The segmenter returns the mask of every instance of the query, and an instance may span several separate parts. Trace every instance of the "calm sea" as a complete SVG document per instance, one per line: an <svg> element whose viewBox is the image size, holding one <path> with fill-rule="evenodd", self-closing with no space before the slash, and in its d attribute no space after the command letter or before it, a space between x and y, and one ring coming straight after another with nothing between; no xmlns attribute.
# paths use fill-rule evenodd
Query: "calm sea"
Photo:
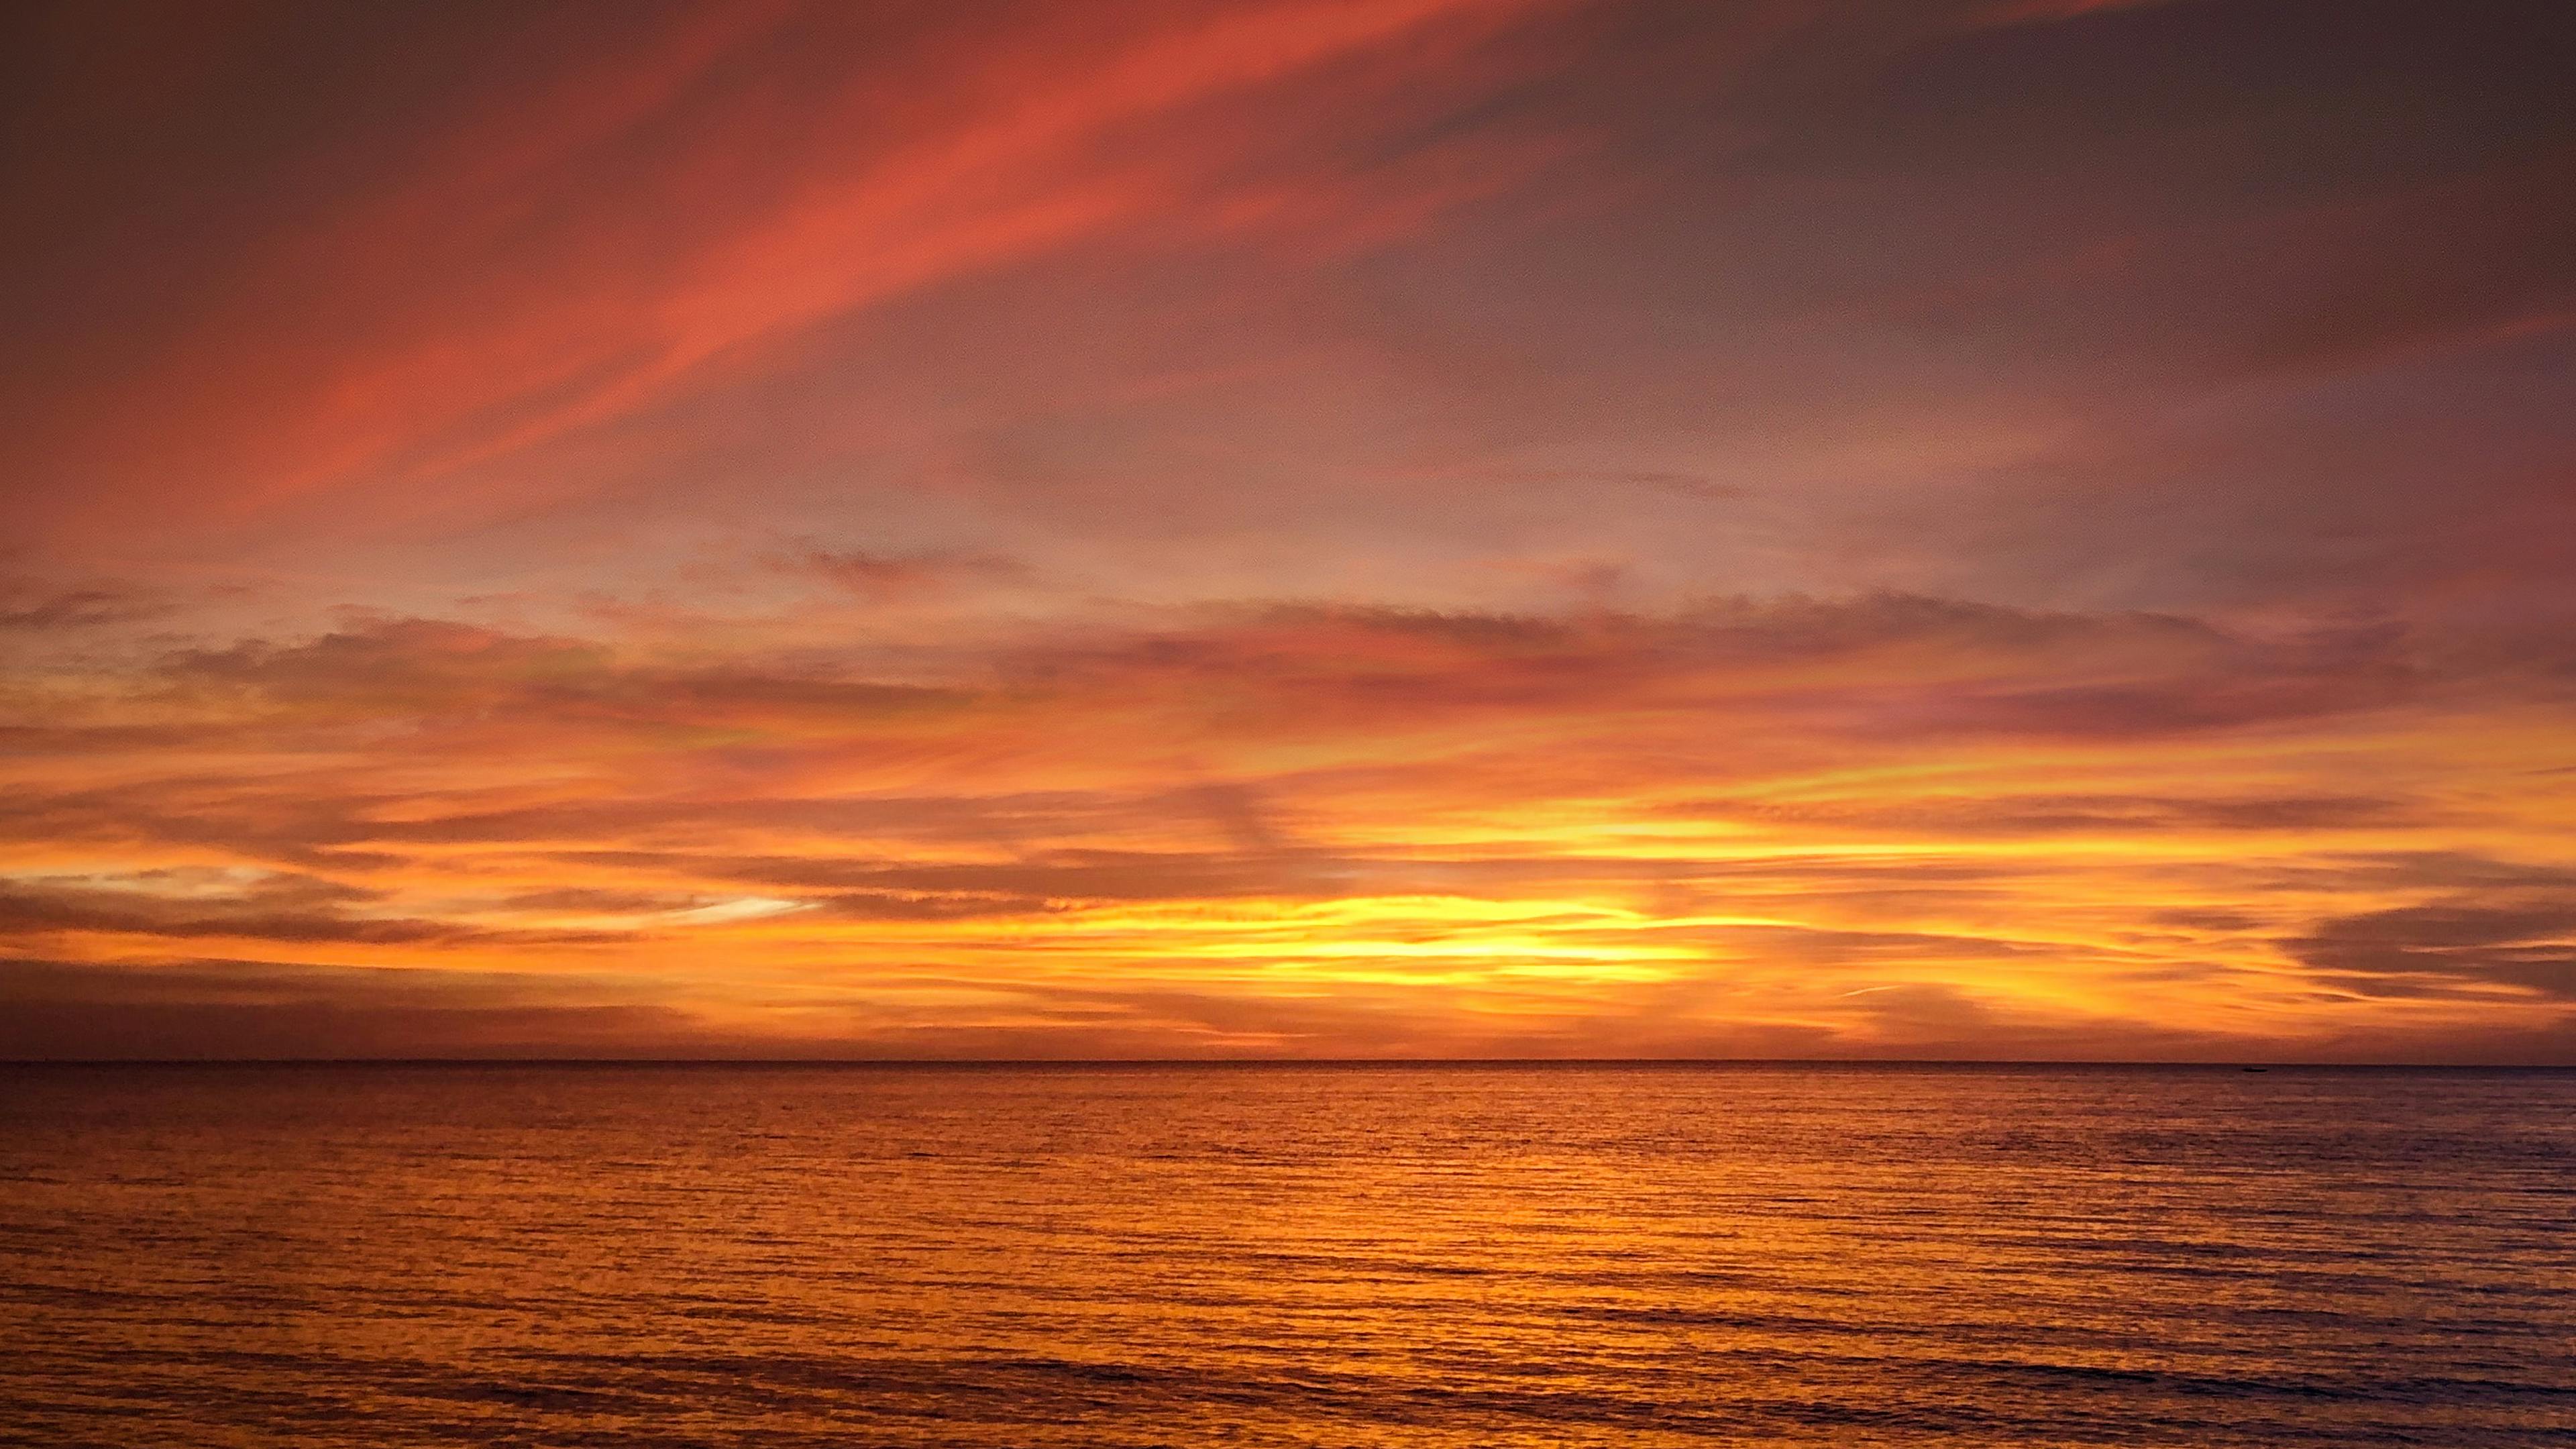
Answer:
<svg viewBox="0 0 2576 1449"><path fill-rule="evenodd" d="M378 1066L222 1068L0 1067L0 1443L52 1445L1398 1445L2576 1445L2576 1073L1888 1066L839 1068Z"/></svg>

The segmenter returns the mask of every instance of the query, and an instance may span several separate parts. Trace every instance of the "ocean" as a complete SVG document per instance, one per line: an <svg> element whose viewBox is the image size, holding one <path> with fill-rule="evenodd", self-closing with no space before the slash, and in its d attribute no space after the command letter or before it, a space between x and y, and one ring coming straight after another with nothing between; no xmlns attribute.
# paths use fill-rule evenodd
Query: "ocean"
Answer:
<svg viewBox="0 0 2576 1449"><path fill-rule="evenodd" d="M1017 1066L413 1065L0 1067L0 1443L51 1446L1591 1445L2576 1446L2576 1072L1940 1065Z"/></svg>

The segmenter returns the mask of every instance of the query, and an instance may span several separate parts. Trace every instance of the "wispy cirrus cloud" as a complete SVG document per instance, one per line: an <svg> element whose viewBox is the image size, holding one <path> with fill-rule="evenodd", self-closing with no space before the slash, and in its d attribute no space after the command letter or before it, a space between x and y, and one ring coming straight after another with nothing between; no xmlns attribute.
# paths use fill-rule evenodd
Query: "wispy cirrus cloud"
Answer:
<svg viewBox="0 0 2576 1449"><path fill-rule="evenodd" d="M58 488L223 513L395 477L443 480L581 431L630 420L682 388L718 385L820 323L942 282L1228 200L1241 118L1212 123L1209 111L1338 66L1356 101L1439 71L1441 58L1547 8L1526 0L1419 0L1367 5L1299 0L1216 12L992 16L918 28L815 6L747 5L631 21L614 43L529 93L471 85L386 185L346 197L331 223L252 256L197 332L173 337L136 382L187 421L177 452L135 453L138 438L98 410L59 406L30 466ZM890 92L874 65L834 74L799 65L745 73L816 48L903 57L905 85ZM529 191L579 177L592 191L580 208L532 205ZM1262 182L1306 191L1339 183L1310 169ZM158 489L150 476L184 468L197 482L185 495ZM629 164L639 146L666 151L648 175ZM485 265L496 246L513 253L509 268ZM1373 55L1411 63L1350 68Z"/></svg>

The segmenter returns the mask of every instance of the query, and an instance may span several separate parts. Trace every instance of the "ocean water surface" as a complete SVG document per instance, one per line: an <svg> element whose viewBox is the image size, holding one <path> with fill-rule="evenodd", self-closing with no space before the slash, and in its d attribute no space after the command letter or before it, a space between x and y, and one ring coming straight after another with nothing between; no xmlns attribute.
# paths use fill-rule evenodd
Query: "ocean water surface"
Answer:
<svg viewBox="0 0 2576 1449"><path fill-rule="evenodd" d="M2529 1446L2576 1443L2576 1072L1757 1066L716 1067L388 1066L0 1067L0 1444L68 1445L1354 1445Z"/></svg>

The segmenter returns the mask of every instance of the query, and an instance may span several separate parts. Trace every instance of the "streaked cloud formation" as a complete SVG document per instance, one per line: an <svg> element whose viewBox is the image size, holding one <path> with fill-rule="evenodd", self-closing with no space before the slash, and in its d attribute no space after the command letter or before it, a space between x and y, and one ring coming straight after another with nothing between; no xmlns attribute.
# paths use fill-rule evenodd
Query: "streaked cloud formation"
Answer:
<svg viewBox="0 0 2576 1449"><path fill-rule="evenodd" d="M2576 1060L2576 205L2576 129L2561 96L2576 20L2558 7L2244 3L1639 5L1571 0L1296 1L1223 6L426 8L73 6L14 14L0 451L0 1055L1733 1055Z"/></svg>

